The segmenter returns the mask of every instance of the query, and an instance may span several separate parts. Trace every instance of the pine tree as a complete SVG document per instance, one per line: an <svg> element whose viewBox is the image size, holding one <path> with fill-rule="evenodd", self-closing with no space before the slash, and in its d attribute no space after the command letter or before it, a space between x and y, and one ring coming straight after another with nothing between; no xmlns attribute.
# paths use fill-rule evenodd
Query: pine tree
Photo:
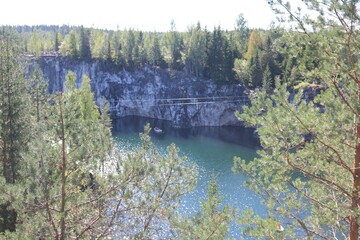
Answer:
<svg viewBox="0 0 360 240"><path fill-rule="evenodd" d="M133 56L135 45L136 45L135 32L133 29L130 29L123 32L121 42L122 47L122 51L121 53L124 58L126 66L130 68L131 70L134 66L134 61Z"/></svg>
<svg viewBox="0 0 360 240"><path fill-rule="evenodd" d="M307 67L307 71L299 72L302 76L321 84L321 89L314 99L303 99L304 91L299 91L295 97L290 97L286 84L281 85L278 79L274 93L271 97L264 92L257 91L251 103L251 108L245 107L244 113L236 115L249 125L257 127L262 147L258 158L251 162L235 160L235 168L244 172L251 177L248 183L250 187L263 196L269 209L268 216L265 220L247 213L243 222L247 227L244 232L247 237L252 237L276 239L346 239L355 240L359 239L360 179L360 111L359 48L359 38L356 27L360 24L358 1L328 1L303 1L312 9L317 11L317 18L309 21L310 14L303 18L297 14L293 14L289 4L285 4L281 1L270 1L274 6L287 11L299 24L299 29L303 30L308 44L319 53L321 61ZM277 232L275 226L280 223L286 231ZM308 31L306 24L311 24L312 32Z"/></svg>
<svg viewBox="0 0 360 240"><path fill-rule="evenodd" d="M80 37L79 35L80 41L79 39L80 45L80 49L79 53L81 61L82 60L90 60L91 56L90 44L89 35L89 30L86 29L82 26L81 25L80 32Z"/></svg>
<svg viewBox="0 0 360 240"><path fill-rule="evenodd" d="M57 31L55 31L54 34L54 49L56 52L60 50L60 48L61 38L60 40L61 33Z"/></svg>
<svg viewBox="0 0 360 240"><path fill-rule="evenodd" d="M70 34L70 37L69 42L70 40L69 48L70 46L69 53L70 57L74 59L78 59L79 58L78 35L77 30L75 29L73 29Z"/></svg>
<svg viewBox="0 0 360 240"><path fill-rule="evenodd" d="M251 87L251 83L249 66L250 62L244 59L235 59L234 62L234 66L233 71L234 71L236 75L236 79L240 81L241 83L247 87Z"/></svg>
<svg viewBox="0 0 360 240"><path fill-rule="evenodd" d="M185 64L185 69L190 73L194 75L199 77L203 76L204 70L206 63L206 35L202 30L199 22L195 27L190 28L185 38L185 50L182 57Z"/></svg>
<svg viewBox="0 0 360 240"><path fill-rule="evenodd" d="M259 52L258 51L251 57L249 65L249 77L251 82L251 86L255 88L261 86L262 80L263 78L261 65L259 56Z"/></svg>
<svg viewBox="0 0 360 240"><path fill-rule="evenodd" d="M244 17L243 14L240 14L237 19L236 21L235 36L236 41L235 42L237 50L240 54L241 57L246 53L247 49L248 41L250 33L250 31L247 25L247 21Z"/></svg>
<svg viewBox="0 0 360 240"><path fill-rule="evenodd" d="M42 53L42 41L40 39L39 33L38 31L34 31L32 34L30 40L29 38L28 50L37 57L39 57Z"/></svg>
<svg viewBox="0 0 360 240"><path fill-rule="evenodd" d="M212 36L209 50L207 58L207 71L208 77L209 77L218 83L224 82L226 80L225 71L225 50L226 40L223 36L223 34L220 27L214 29Z"/></svg>
<svg viewBox="0 0 360 240"><path fill-rule="evenodd" d="M26 148L29 135L29 124L30 120L27 110L27 102L26 87L22 68L18 59L19 55L16 42L16 37L14 33L11 29L3 27L0 33L0 147L1 177L2 187L6 187L14 185L20 179L19 168L20 164L23 159L22 155ZM16 212L11 204L11 200L5 196L0 197L0 233L6 230L15 231Z"/></svg>
<svg viewBox="0 0 360 240"><path fill-rule="evenodd" d="M30 113L35 114L36 123L37 122L41 122L39 121L43 118L42 114L44 114L45 110L43 109L46 105L47 100L48 96L47 91L47 83L43 77L43 73L38 65L35 65L34 69L29 80L28 89L28 91L31 101L30 100L32 107Z"/></svg>
<svg viewBox="0 0 360 240"><path fill-rule="evenodd" d="M270 93L272 89L273 83L270 70L269 65L267 65L263 73L262 86L264 91L268 93Z"/></svg>
<svg viewBox="0 0 360 240"><path fill-rule="evenodd" d="M169 32L166 32L162 38L162 53L164 57L164 59L168 65L168 67L172 69L179 70L181 65L181 52L183 48L182 43L181 35L176 31L175 23L172 19L171 24L171 28Z"/></svg>
<svg viewBox="0 0 360 240"><path fill-rule="evenodd" d="M167 154L160 154L152 143L149 134L150 128L148 124L141 135L142 146L125 155L121 154L114 148L106 108L102 105L101 114L94 101L94 95L91 91L90 79L84 75L80 89L76 87L76 75L69 71L64 87L64 92L58 92L51 96L44 103L37 95L37 87L44 89L45 85L32 85L34 111L42 105L33 136L29 139L28 150L22 154L24 159L19 166L21 178L17 182L16 187L1 186L2 193L13 201L11 206L16 210L18 222L16 232L7 232L4 236L11 239L30 239L36 236L41 239L67 239L71 238L86 239L114 236L121 238L129 237L133 239L152 238L159 235L170 236L169 230L166 226L168 219L176 209L182 196L192 190L196 181L194 166L187 163L185 158L178 156L179 149L174 145L169 145ZM34 71L34 84L42 75Z"/></svg>
<svg viewBox="0 0 360 240"><path fill-rule="evenodd" d="M156 33L147 34L147 38L145 42L146 43L147 55L147 59L150 65L162 67L164 65L164 61L163 57L161 53L160 45L159 34L155 32Z"/></svg>

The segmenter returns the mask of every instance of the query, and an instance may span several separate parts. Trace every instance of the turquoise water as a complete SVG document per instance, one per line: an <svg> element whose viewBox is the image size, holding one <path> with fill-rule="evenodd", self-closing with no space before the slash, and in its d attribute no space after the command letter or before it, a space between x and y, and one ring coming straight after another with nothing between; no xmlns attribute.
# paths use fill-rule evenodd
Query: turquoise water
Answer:
<svg viewBox="0 0 360 240"><path fill-rule="evenodd" d="M196 189L184 198L179 209L181 213L191 215L197 212L200 208L200 199L206 199L207 186L212 174L216 174L220 192L224 197L223 203L237 208L239 213L248 208L253 208L254 212L261 215L265 215L265 207L260 202L260 196L244 186L246 178L242 173L236 174L231 171L234 156L240 156L245 159L250 160L254 158L256 149L256 139L253 138L252 131L236 128L198 128L182 130L174 129L161 122L153 122L156 120L136 119L127 119L114 125L113 135L117 142L120 148L130 148L139 143L139 134L147 120L154 126L159 126L165 131L161 136L151 131L151 136L155 145L163 152L170 143L175 143L180 149L180 155L184 155L198 166L199 176ZM241 240L241 227L234 225L231 230L230 236Z"/></svg>

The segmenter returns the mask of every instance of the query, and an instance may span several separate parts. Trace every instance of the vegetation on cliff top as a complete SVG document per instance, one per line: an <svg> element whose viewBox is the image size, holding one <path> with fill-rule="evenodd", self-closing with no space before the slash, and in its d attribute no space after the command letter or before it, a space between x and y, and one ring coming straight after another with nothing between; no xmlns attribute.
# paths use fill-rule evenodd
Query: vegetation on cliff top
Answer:
<svg viewBox="0 0 360 240"><path fill-rule="evenodd" d="M269 30L251 29L247 28L247 22L243 15L239 15L233 31L225 31L218 27L211 30L202 28L200 22L189 27L187 32L177 32L175 23L171 22L169 32L144 32L140 30L129 29L121 30L106 30L80 27L60 26L21 26L13 27L18 32L20 37L18 42L21 52L27 55L36 57L45 56L51 57L62 56L78 60L87 61L94 59L100 60L110 64L115 68L125 68L130 70L146 66L152 66L186 72L195 76L209 78L220 84L239 82L250 88L261 87L270 90L274 87L274 76L280 76L283 82L288 82L293 85L303 81L313 82L318 80L303 78L298 71L307 71L319 64L318 53L308 44L309 39L304 38L304 35L297 31L286 31L275 26Z"/></svg>

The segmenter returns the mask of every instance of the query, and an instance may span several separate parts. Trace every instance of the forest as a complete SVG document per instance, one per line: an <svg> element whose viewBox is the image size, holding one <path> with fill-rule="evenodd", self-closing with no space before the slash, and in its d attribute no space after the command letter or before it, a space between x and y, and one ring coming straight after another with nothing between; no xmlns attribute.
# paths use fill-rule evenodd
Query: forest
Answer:
<svg viewBox="0 0 360 240"><path fill-rule="evenodd" d="M317 14L311 15L292 9L290 4L279 0L270 0L269 4L277 13L296 25L289 27L274 27L268 30L248 29L245 19L240 14L234 31L224 31L219 27L212 30L202 29L200 22L185 32L176 32L175 23L171 23L170 31L162 33L140 31L131 29L114 31L71 26L5 26L0 30L0 237L6 239L48 239L226 239L231 224L234 220L243 227L242 236L246 239L359 239L360 211L360 41L359 33L360 19L359 0L303 0L306 7ZM67 73L63 92L49 93L41 72L37 67L26 80L26 61L42 57L67 57L77 61L102 61L114 70L125 68L129 71L146 66L186 72L195 76L212 79L219 84L237 81L252 90L251 104L233 113L246 125L256 128L261 145L256 158L250 162L235 156L233 171L248 174L247 187L261 195L268 211L266 216L257 216L251 208L239 214L230 206L224 205L215 177L208 184L206 200L201 200L201 209L193 216L182 216L176 211L182 196L191 192L196 183L197 174L196 167L179 154L179 148L173 144L168 146L166 154L160 154L149 136L150 126L146 125L140 136L142 143L138 148L124 154L116 150L111 134L111 126L106 99L98 107L95 103L88 76L83 76L81 88L76 87L76 75L71 72ZM319 89L315 97L305 98L307 87Z"/></svg>
<svg viewBox="0 0 360 240"><path fill-rule="evenodd" d="M318 62L318 57L309 40L304 40L304 36L298 31L287 31L275 26L269 30L253 29L248 29L246 19L240 14L237 20L235 29L231 31L225 31L219 26L211 30L201 27L200 21L195 25L190 26L186 32L177 32L174 20L170 24L170 30L166 32L145 32L133 29L117 30L106 30L90 28L65 26L19 26L15 27L20 37L19 41L20 52L36 58L43 56L59 56L68 57L74 60L85 61L97 60L105 62L112 69L122 69L132 70L148 66L156 67L178 71L183 71L194 76L212 79L219 84L239 82L250 88L262 87L270 91L275 85L275 76L280 76L283 81L295 86L303 82L315 83L316 79L304 79L297 72L301 70L305 71L317 66Z"/></svg>

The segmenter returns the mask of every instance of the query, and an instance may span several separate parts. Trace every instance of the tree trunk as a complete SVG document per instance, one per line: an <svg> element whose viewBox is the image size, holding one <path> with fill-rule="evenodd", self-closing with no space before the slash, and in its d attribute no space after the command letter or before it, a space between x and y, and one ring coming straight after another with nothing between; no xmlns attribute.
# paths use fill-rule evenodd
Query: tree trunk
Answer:
<svg viewBox="0 0 360 240"><path fill-rule="evenodd" d="M359 228L358 219L359 217L357 212L360 206L359 196L360 184L360 130L360 123L356 122L355 137L356 135L355 141L356 139L355 146L354 171L353 176L353 181L352 200L351 207L352 211L354 211L353 215L350 217L349 236L350 240L358 240L359 238Z"/></svg>
<svg viewBox="0 0 360 240"><path fill-rule="evenodd" d="M61 215L60 226L60 238L61 240L65 240L66 232L66 223L65 218L66 212L65 214L66 194L66 187L65 189L66 183L66 173L67 161L66 157L65 136L65 130L62 105L63 103L61 98L60 104L60 108L61 134L62 154L62 166L61 164L62 170L61 168L62 172L61 180L62 178L61 187L61 204L60 211Z"/></svg>

